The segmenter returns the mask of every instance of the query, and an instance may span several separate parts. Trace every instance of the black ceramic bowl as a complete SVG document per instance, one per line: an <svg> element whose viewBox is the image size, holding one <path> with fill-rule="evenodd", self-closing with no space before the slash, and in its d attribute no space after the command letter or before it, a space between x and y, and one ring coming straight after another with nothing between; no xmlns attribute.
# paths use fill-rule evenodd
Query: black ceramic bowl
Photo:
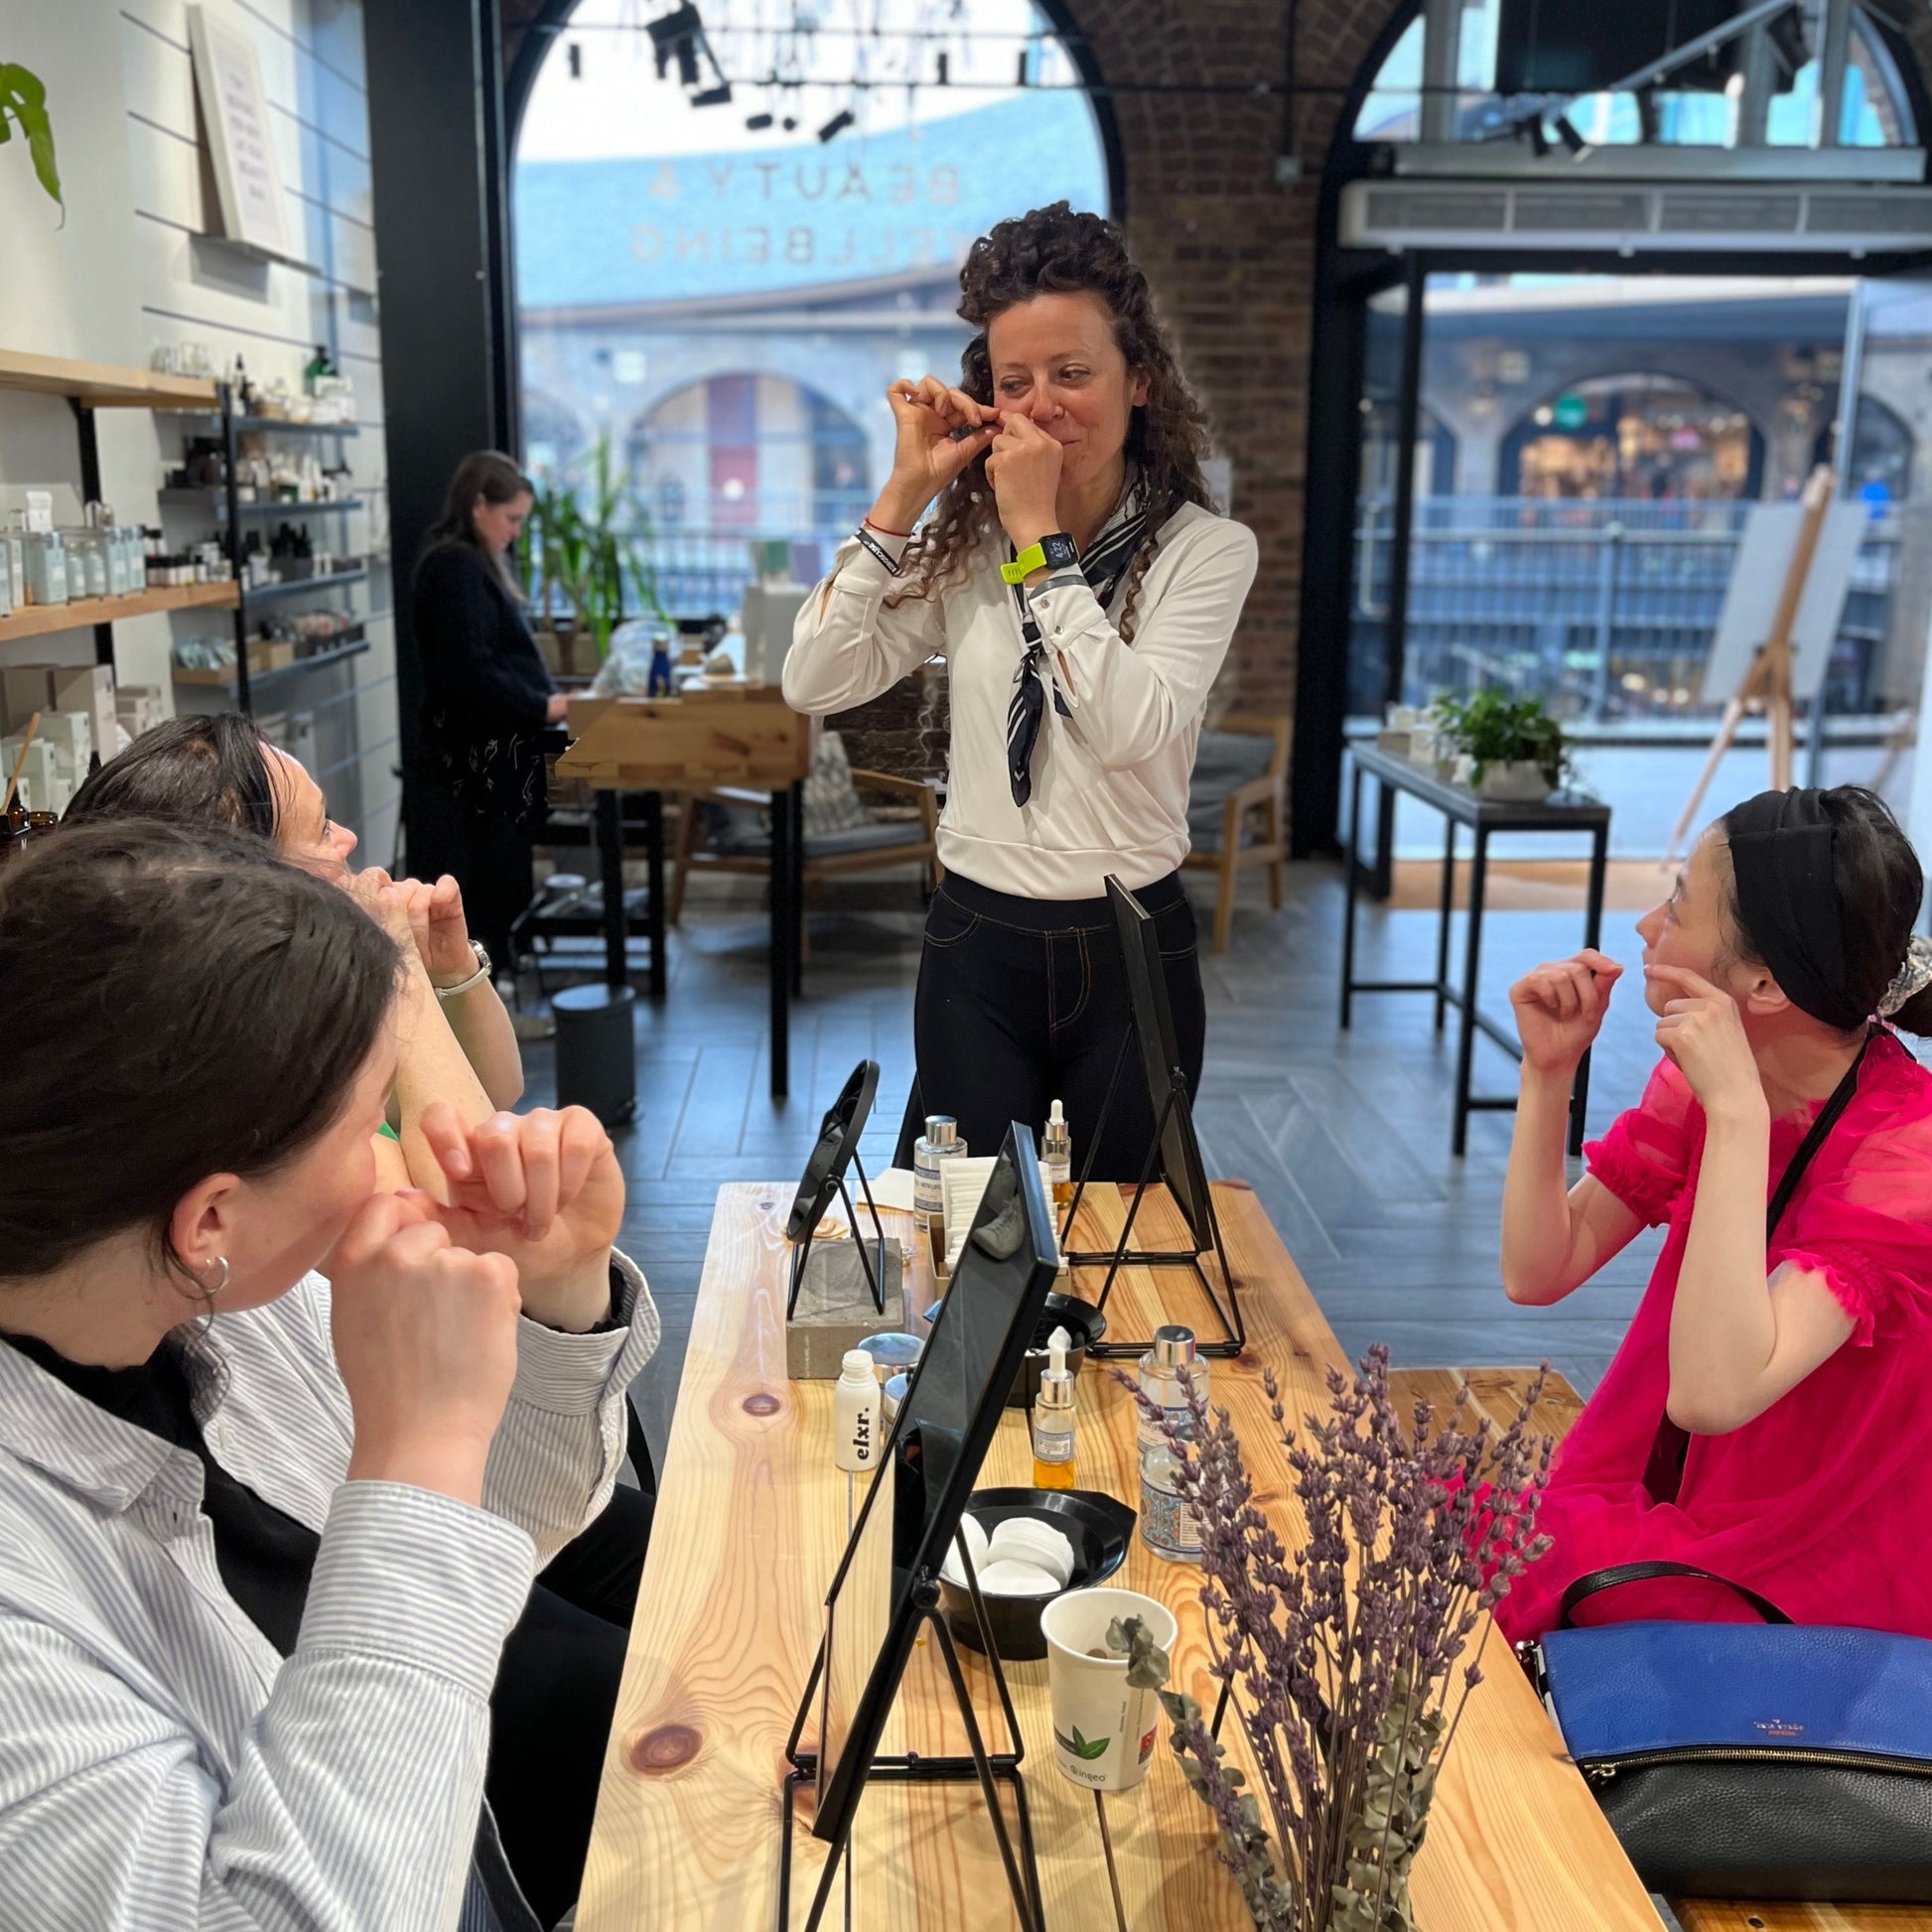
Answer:
<svg viewBox="0 0 1932 1932"><path fill-rule="evenodd" d="M990 1533L1010 1517L1033 1516L1051 1525L1070 1540L1076 1557L1068 1591L1100 1584L1115 1574L1124 1562L1137 1519L1135 1511L1104 1493L1008 1487L983 1489L973 1493L967 1509ZM1030 1597L1003 1596L982 1592L998 1655L1013 1662L1044 1659L1047 1644L1040 1629L1040 1611L1063 1590ZM940 1577L940 1599L950 1630L959 1643L978 1652L984 1649L969 1590Z"/></svg>

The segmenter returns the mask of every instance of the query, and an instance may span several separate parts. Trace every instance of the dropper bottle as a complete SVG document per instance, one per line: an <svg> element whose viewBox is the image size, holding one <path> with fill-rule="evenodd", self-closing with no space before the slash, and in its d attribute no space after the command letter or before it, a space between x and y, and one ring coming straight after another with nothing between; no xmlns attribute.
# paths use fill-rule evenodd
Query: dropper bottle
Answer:
<svg viewBox="0 0 1932 1932"><path fill-rule="evenodd" d="M1071 1152L1070 1129L1064 1117L1061 1100L1053 1099L1042 1139L1041 1164L1051 1202L1055 1207L1064 1207L1072 1199Z"/></svg>
<svg viewBox="0 0 1932 1932"><path fill-rule="evenodd" d="M1075 1486L1076 1419L1073 1394L1073 1376L1066 1363L1072 1340L1065 1326L1054 1328L1048 1340L1048 1367L1042 1372L1034 1421L1034 1486L1038 1489L1069 1490Z"/></svg>

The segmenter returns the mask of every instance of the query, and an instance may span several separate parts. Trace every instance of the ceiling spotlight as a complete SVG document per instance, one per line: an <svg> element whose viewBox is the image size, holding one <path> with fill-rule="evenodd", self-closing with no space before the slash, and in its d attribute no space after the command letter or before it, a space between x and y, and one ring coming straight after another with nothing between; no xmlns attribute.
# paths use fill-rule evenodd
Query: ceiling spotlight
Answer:
<svg viewBox="0 0 1932 1932"><path fill-rule="evenodd" d="M1517 125L1519 137L1527 138L1537 159L1547 158L1551 151L1551 144L1540 116L1532 116Z"/></svg>
<svg viewBox="0 0 1932 1932"><path fill-rule="evenodd" d="M748 131L765 131L773 125L773 116L768 112L758 112L747 117L745 124Z"/></svg>
<svg viewBox="0 0 1932 1932"><path fill-rule="evenodd" d="M1567 114L1558 116L1555 124L1557 133L1572 155L1582 157L1587 150L1587 144Z"/></svg>
<svg viewBox="0 0 1932 1932"><path fill-rule="evenodd" d="M787 115L782 118L780 124L782 131L789 133L796 131L799 124L797 118L791 115Z"/></svg>
<svg viewBox="0 0 1932 1932"><path fill-rule="evenodd" d="M938 52L936 59L936 79L938 85L949 85L949 53L943 49Z"/></svg>
<svg viewBox="0 0 1932 1932"><path fill-rule="evenodd" d="M830 142L846 129L854 124L855 116L849 108L843 108L818 129L817 138L823 143Z"/></svg>
<svg viewBox="0 0 1932 1932"><path fill-rule="evenodd" d="M696 6L685 1L669 13L647 22L647 30L652 46L657 77L664 77L672 58L677 60L680 81L687 86L694 86L699 78L697 54L702 25Z"/></svg>
<svg viewBox="0 0 1932 1932"><path fill-rule="evenodd" d="M711 88L690 95L690 104L695 107L717 106L730 104L732 97L731 84L727 80Z"/></svg>
<svg viewBox="0 0 1932 1932"><path fill-rule="evenodd" d="M1661 137L1660 113L1656 92L1652 86L1638 89L1635 95L1639 126L1639 137L1641 145L1657 145Z"/></svg>
<svg viewBox="0 0 1932 1932"><path fill-rule="evenodd" d="M569 78L581 80L583 71L582 63L582 48L580 43L569 43L566 51Z"/></svg>

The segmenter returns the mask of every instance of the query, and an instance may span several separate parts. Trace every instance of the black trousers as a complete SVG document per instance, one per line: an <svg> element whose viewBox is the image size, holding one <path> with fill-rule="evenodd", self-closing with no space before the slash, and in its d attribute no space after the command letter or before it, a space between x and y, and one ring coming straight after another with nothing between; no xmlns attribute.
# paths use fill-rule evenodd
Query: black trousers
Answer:
<svg viewBox="0 0 1932 1932"><path fill-rule="evenodd" d="M578 1896L650 1527L653 1497L621 1483L603 1512L540 1572L524 1612L506 1640L491 1700L491 1732L484 1788L512 1872L543 1925L552 1927Z"/></svg>
<svg viewBox="0 0 1932 1932"><path fill-rule="evenodd" d="M1102 1107L1131 1023L1123 960L1111 905L1105 898L1065 901L1028 899L990 890L954 875L947 878L929 906L916 992L914 1023L917 1071L895 1163L907 1168L926 1114L952 1114L972 1155L996 1155L1013 1120L1025 1123L1038 1138L1053 1099L1060 1099L1071 1130L1074 1174L1079 1175L1092 1148L1095 1179L1137 1181L1155 1132L1155 1116L1137 1053L1130 1047L1103 1127ZM1194 915L1176 873L1135 894L1155 920L1179 1058L1190 1100L1198 1087L1204 1049L1205 1008L1199 973Z"/></svg>
<svg viewBox="0 0 1932 1932"><path fill-rule="evenodd" d="M432 881L446 872L456 878L462 891L467 929L483 943L499 971L510 967L510 926L534 897L533 854L542 814L523 820L480 816L458 804L439 774L427 773L417 779L411 795L413 809L405 858L410 876Z"/></svg>

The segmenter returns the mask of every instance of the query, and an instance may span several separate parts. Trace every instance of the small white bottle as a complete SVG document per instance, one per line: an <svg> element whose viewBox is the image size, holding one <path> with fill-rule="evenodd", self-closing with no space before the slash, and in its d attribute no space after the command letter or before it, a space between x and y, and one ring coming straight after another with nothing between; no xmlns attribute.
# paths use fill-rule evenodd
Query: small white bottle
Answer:
<svg viewBox="0 0 1932 1932"><path fill-rule="evenodd" d="M861 1473L875 1468L882 1439L881 1393L872 1356L867 1350L854 1348L843 1354L841 1375L835 1389L835 1465L848 1473Z"/></svg>

